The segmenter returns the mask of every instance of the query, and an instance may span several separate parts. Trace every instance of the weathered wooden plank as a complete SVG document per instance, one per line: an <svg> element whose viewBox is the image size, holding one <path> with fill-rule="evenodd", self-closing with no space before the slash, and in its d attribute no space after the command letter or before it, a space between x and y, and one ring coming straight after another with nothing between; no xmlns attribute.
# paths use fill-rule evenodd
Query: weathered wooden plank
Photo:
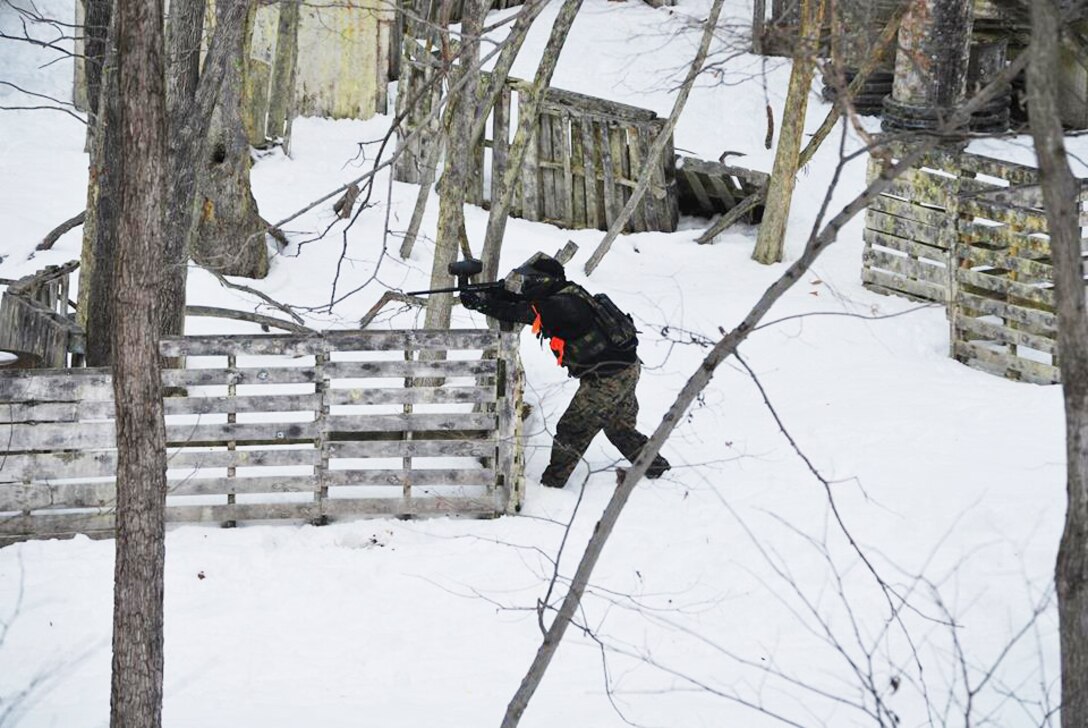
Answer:
<svg viewBox="0 0 1088 728"><path fill-rule="evenodd" d="M1021 299L1045 306L1053 310L1055 303L1055 294L1053 288L1041 288L1035 285L1021 283L998 275L962 268L955 268L956 281L960 286L968 285Z"/></svg>
<svg viewBox="0 0 1088 728"><path fill-rule="evenodd" d="M172 449L168 454L168 469L179 474L169 474L170 478L180 477L197 469L212 468L316 466L320 461L320 452L312 446L306 447L266 449L203 450L191 448Z"/></svg>
<svg viewBox="0 0 1088 728"><path fill-rule="evenodd" d="M685 169L681 169L679 175L685 184L692 192L698 201L703 212L707 215L713 215L719 208L711 199L702 181L702 177L699 173Z"/></svg>
<svg viewBox="0 0 1088 728"><path fill-rule="evenodd" d="M947 267L949 254L947 249L918 242L875 230L865 229L863 233L863 239L868 247L881 248L901 252L913 258L929 260Z"/></svg>
<svg viewBox="0 0 1088 728"><path fill-rule="evenodd" d="M488 468L456 469L414 469L330 469L327 474L327 481L330 487L341 486L436 486L440 485L485 486L495 485L495 472Z"/></svg>
<svg viewBox="0 0 1088 728"><path fill-rule="evenodd" d="M878 196L871 201L868 210L886 213L909 221L921 223L935 227L942 227L946 221L946 214L943 210L939 210L887 196Z"/></svg>
<svg viewBox="0 0 1088 728"><path fill-rule="evenodd" d="M260 395L188 397L168 398L164 400L165 411L167 415L187 415L249 413L314 412L321 406L321 397L318 393L292 395L276 394Z"/></svg>
<svg viewBox="0 0 1088 728"><path fill-rule="evenodd" d="M600 208L601 202L601 197L598 193L598 171L600 164L595 145L593 122L588 119L583 119L577 122L581 133L583 148L583 165L585 185L586 205L586 226L591 229L598 229L602 227L603 213Z"/></svg>
<svg viewBox="0 0 1088 728"><path fill-rule="evenodd" d="M614 166L612 155L611 129L608 123L603 122L598 125L600 133L600 165L603 183L604 217L606 228L610 228L613 221L619 214L622 208L622 201L617 200L617 186L614 171Z"/></svg>
<svg viewBox="0 0 1088 728"><path fill-rule="evenodd" d="M116 488L112 482L98 483L11 483L0 485L0 512L53 509L102 508L113 508L116 503Z"/></svg>
<svg viewBox="0 0 1088 728"><path fill-rule="evenodd" d="M863 252L863 263L870 267L887 271L915 280L927 281L946 288L949 283L949 271L947 267L926 263L914 258L895 254L870 248Z"/></svg>
<svg viewBox="0 0 1088 728"><path fill-rule="evenodd" d="M108 371L103 369L51 370L30 369L0 372L0 402L25 401L51 401L112 400L112 378Z"/></svg>
<svg viewBox="0 0 1088 728"><path fill-rule="evenodd" d="M192 523L196 522L213 523L284 520L295 520L316 521L321 515L320 505L317 501L254 503L249 502L207 505L186 505L172 504L168 501L166 509L166 521L172 523Z"/></svg>
<svg viewBox="0 0 1088 728"><path fill-rule="evenodd" d="M0 302L0 348L30 353L40 357L45 367L66 367L70 335L75 327L72 323L58 314L24 296L16 295L10 291L5 291Z"/></svg>
<svg viewBox="0 0 1088 728"><path fill-rule="evenodd" d="M656 113L650 110L552 87L546 90L541 108L548 110L563 110L575 114L609 117L627 121L649 121L656 118ZM522 94L531 89L531 84L525 80L510 78L507 84Z"/></svg>
<svg viewBox="0 0 1088 728"><path fill-rule="evenodd" d="M1042 384L1051 384L1060 382L1060 370L1054 366L991 350L984 345L973 342L957 341L953 342L952 353L954 357L970 366L982 369L1006 376L1010 373L1016 373L1021 381Z"/></svg>
<svg viewBox="0 0 1088 728"><path fill-rule="evenodd" d="M947 288L925 281L911 280L898 275L871 269L862 269L862 282L868 286L875 286L887 292L898 294L904 294L922 300L943 303L947 296Z"/></svg>
<svg viewBox="0 0 1088 728"><path fill-rule="evenodd" d="M559 159L562 165L562 172L556 172L555 183L555 190L558 200L558 211L560 218L566 227L572 228L576 225L573 208L573 192L574 186L571 155L571 135L570 131L573 121L568 113L553 119L553 152L558 149Z"/></svg>
<svg viewBox="0 0 1088 728"><path fill-rule="evenodd" d="M269 422L267 423L236 423L177 425L168 425L166 429L167 440L170 445L203 444L224 444L230 441L241 443L248 442L265 444L272 443L288 443L312 440L319 436L319 428L316 422L295 422L285 423Z"/></svg>
<svg viewBox="0 0 1088 728"><path fill-rule="evenodd" d="M453 329L446 331L427 329L409 329L393 331L361 330L328 331L315 335L288 334L228 335L189 336L177 338L163 338L159 351L165 356L225 356L232 353L238 356L253 355L274 355L299 356L346 351L457 350L474 350L492 347L497 333L487 329Z"/></svg>
<svg viewBox="0 0 1088 728"><path fill-rule="evenodd" d="M359 442L339 441L326 442L324 448L329 459L394 458L463 457L491 457L495 454L497 443L492 437L475 440L458 439L450 440L394 440Z"/></svg>
<svg viewBox="0 0 1088 728"><path fill-rule="evenodd" d="M871 208L867 211L865 224L866 228L903 238L938 247L946 245L943 241L941 228L920 222L892 215Z"/></svg>
<svg viewBox="0 0 1088 728"><path fill-rule="evenodd" d="M978 266L983 265L1015 272L1020 276L1019 280L1025 283L1025 277L1050 282L1054 281L1053 266L1047 262L1043 262L1010 254L1008 250L992 250L976 247L960 246L957 250L957 262L962 266L965 262L971 266Z"/></svg>
<svg viewBox="0 0 1088 728"><path fill-rule="evenodd" d="M1048 233L1048 224L1044 212L1022 208L1002 206L998 204L985 202L979 198L964 198L960 204L960 213L1009 225L1019 232L1028 234L1035 233Z"/></svg>
<svg viewBox="0 0 1088 728"><path fill-rule="evenodd" d="M0 482L24 482L81 478L114 477L116 470L116 450L102 450L100 451L80 451L24 453L8 452L1 456Z"/></svg>
<svg viewBox="0 0 1088 728"><path fill-rule="evenodd" d="M493 139L492 146L492 181L490 198L493 202L498 199L509 160L509 132L511 105L511 92L509 88L503 87L498 100L493 109L492 128Z"/></svg>
<svg viewBox="0 0 1088 728"><path fill-rule="evenodd" d="M0 402L0 424L15 423L62 422L76 422L82 420L98 420L113 419L115 411L114 403L110 401L88 401L84 402ZM0 434L0 443L4 440Z"/></svg>
<svg viewBox="0 0 1088 728"><path fill-rule="evenodd" d="M1024 346L1052 355L1057 353L1057 339L1040 336L1023 330L1008 327L976 318L961 315L954 317L952 327L954 340L968 341L974 339L980 338L1009 345Z"/></svg>
<svg viewBox="0 0 1088 728"><path fill-rule="evenodd" d="M757 188L764 187L768 184L770 175L766 173L713 161L704 160L693 157L681 156L677 161L678 171L685 173L694 173L701 174L707 177L728 175L742 179Z"/></svg>
<svg viewBox="0 0 1088 728"><path fill-rule="evenodd" d="M542 217L544 221L555 222L559 220L557 209L556 184L556 157L553 147L553 134L552 129L553 121L559 123L552 114L542 112L539 117L537 125L538 131L538 147L539 151L538 164L540 179L540 185L539 192L542 205Z"/></svg>
<svg viewBox="0 0 1088 728"><path fill-rule="evenodd" d="M1057 317L1053 310L1045 310L1028 306L1009 303L963 290L958 288L955 293L954 303L958 307L992 315L1030 327L1039 332L1056 332L1057 322Z"/></svg>
<svg viewBox="0 0 1088 728"><path fill-rule="evenodd" d="M188 477L168 483L167 490L168 495L179 496L245 494L264 494L310 492L315 489L315 478L311 475L283 476L270 476L256 477L241 476L231 477Z"/></svg>
<svg viewBox="0 0 1088 728"><path fill-rule="evenodd" d="M488 413L397 413L399 414L329 415L325 418L326 431L330 433L379 432L407 432L479 430L494 430L496 425L495 415Z"/></svg>
<svg viewBox="0 0 1088 728"><path fill-rule="evenodd" d="M1049 237L1025 234L1004 225L989 225L961 219L958 228L957 242L961 246L973 249L979 247L992 249L1015 248L1023 255L1029 254L1041 258L1049 257L1050 253Z"/></svg>
<svg viewBox="0 0 1088 728"><path fill-rule="evenodd" d="M444 387L365 388L331 389L325 393L325 403L331 406L348 405L421 404L450 403L485 403L496 401L495 387L460 387L448 386Z"/></svg>
<svg viewBox="0 0 1088 728"><path fill-rule="evenodd" d="M586 189L590 182L587 175L585 147L582 132L582 124L576 119L568 118L568 132L571 146L570 159L571 169L570 173L572 204L572 228L588 228L586 205Z"/></svg>
<svg viewBox="0 0 1088 728"><path fill-rule="evenodd" d="M522 160L522 172L518 179L518 183L522 205L520 212L521 217L530 221L538 221L542 219L541 187L542 183L539 162L540 155L539 151L540 135L538 127L534 125ZM519 98L519 119L527 110L523 102L525 98L522 94Z"/></svg>
<svg viewBox="0 0 1088 728"><path fill-rule="evenodd" d="M493 375L497 370L497 363L493 360L402 361L332 361L325 366L325 375L330 379L357 379L395 377L402 378L442 378Z"/></svg>
<svg viewBox="0 0 1088 728"><path fill-rule="evenodd" d="M39 513L27 515L15 514L8 516L0 516L0 537L18 537L35 536L39 537L72 535L78 533L112 532L114 528L114 516L113 512L88 511L90 512L57 514L51 513Z"/></svg>
<svg viewBox="0 0 1088 728"><path fill-rule="evenodd" d="M188 369L163 369L162 374L163 385L179 387L227 385L292 384L312 383L316 377L312 365L301 367L275 367L271 366L253 367L235 367Z"/></svg>
<svg viewBox="0 0 1088 728"><path fill-rule="evenodd" d="M328 516L332 518L373 515L441 516L453 513L465 515L501 515L502 509L495 496L445 496L423 497L415 496L411 498L371 498L365 499L331 498L325 501L324 507Z"/></svg>
<svg viewBox="0 0 1088 728"><path fill-rule="evenodd" d="M100 423L50 423L28 424L22 423L9 425L4 428L3 440L8 452L31 451L108 449L115 447L115 426L113 422Z"/></svg>

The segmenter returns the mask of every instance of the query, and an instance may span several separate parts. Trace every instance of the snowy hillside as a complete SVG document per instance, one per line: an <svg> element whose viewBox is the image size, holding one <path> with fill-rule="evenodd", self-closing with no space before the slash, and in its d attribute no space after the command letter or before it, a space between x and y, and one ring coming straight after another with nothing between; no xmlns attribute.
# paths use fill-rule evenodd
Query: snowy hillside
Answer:
<svg viewBox="0 0 1088 728"><path fill-rule="evenodd" d="M579 617L521 723L527 728L649 726L868 726L875 694L900 716L902 726L962 725L969 693L975 724L1013 728L1044 725L1058 698L1058 646L1051 574L1065 510L1063 422L1059 388L1014 383L964 367L949 358L945 311L871 293L860 286L861 220L854 221L740 350L792 438L830 486L826 489L790 445L749 374L736 360L727 361L663 450L675 467L664 479L639 484L598 567ZM316 527L171 527L167 537L165 726L444 728L496 726L541 641L535 605L564 591L548 592L557 557L561 582L568 577L614 486L618 454L601 436L564 491L540 487L554 423L577 387L527 333L521 342L533 415L528 424L527 504L521 516L492 520L370 520ZM113 542L76 538L0 548L0 726L78 728L108 725ZM685 217L678 232L622 236L587 284L633 312L642 331L639 427L652 431L723 326L733 326L784 268L753 263L754 228L736 226L710 246L693 242L709 221ZM675 8L654 9L642 3L585 0L553 85L668 113L676 87L693 53L709 0L680 0ZM84 207L87 165L81 123L57 111L0 111L0 278L14 278L79 256L80 232L69 233L50 251L27 257L46 232ZM277 256L260 290L288 304L319 309L328 303L342 245L349 258L337 291L361 290L329 310L308 313L312 326L352 327L386 289L426 288L437 212L434 198L411 260L383 250L382 227L407 228L417 188L382 178L373 205L354 228ZM675 135L678 150L712 160L726 150L746 152L735 163L770 172L773 151L764 149L766 102L781 119L789 62L738 53L694 91ZM253 167L254 191L265 219L279 220L363 172L358 143L382 136L388 116L365 122L295 121L292 156L267 155ZM71 64L48 50L0 40L0 79L39 93L70 96ZM800 177L789 228L786 263L798 256L832 178L840 134L835 132ZM570 273L574 279L602 235L511 219L502 253L505 267L573 240L582 246ZM189 302L254 310L256 302L195 269L190 274ZM552 0L513 73L528 78L559 5ZM720 57L734 53L750 17L747 0L731 2ZM830 208L835 211L864 185L865 160L848 165ZM326 205L290 224L292 239L302 240L334 219ZM421 326L421 315L392 309L375 326ZM474 250L482 243L486 212L465 210ZM35 105L33 98L0 84L0 106ZM189 333L240 330L225 321L191 320ZM807 128L816 129L829 107L813 92ZM1024 154L1028 141L989 143L988 153ZM37 7L63 17L71 0L42 0ZM828 494L863 554L863 562L836 521ZM483 325L482 317L457 308L456 325ZM0 30L18 21L0 2Z"/></svg>

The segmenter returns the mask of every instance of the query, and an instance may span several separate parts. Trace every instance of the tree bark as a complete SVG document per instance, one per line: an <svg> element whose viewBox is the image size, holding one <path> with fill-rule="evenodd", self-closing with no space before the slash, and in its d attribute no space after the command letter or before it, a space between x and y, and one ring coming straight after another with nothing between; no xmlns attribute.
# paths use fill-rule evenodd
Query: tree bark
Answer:
<svg viewBox="0 0 1088 728"><path fill-rule="evenodd" d="M163 681L163 609L164 519L166 484L165 432L158 351L159 329L159 280L161 276L165 218L166 116L162 3L143 0L118 0L117 13L120 156L115 161L119 174L119 217L114 298L116 309L114 385L118 458L117 473L117 520L111 701L111 728L160 728Z"/></svg>
<svg viewBox="0 0 1088 728"><path fill-rule="evenodd" d="M447 266L456 260L465 229L464 207L472 157L471 135L476 109L475 99L479 83L478 57L480 36L488 4L483 0L466 0L463 6L461 43L458 58L459 78L464 80L460 93L449 101L453 106L448 133L446 165L439 183L439 217L431 280L432 288L448 287L454 284ZM425 327L433 329L449 328L453 297L451 293L430 295L425 316Z"/></svg>
<svg viewBox="0 0 1088 728"><path fill-rule="evenodd" d="M234 36L209 134L201 154L196 155L197 176L196 185L197 208L190 253L197 262L223 275L263 278L268 274L268 258L265 231L267 227L260 218L250 185L249 177L252 164L249 141L244 128L242 109L242 92L246 70L245 54L256 11L256 2L252 0L235 0L246 5L242 32ZM230 2L219 2L217 6L217 27L231 15Z"/></svg>
<svg viewBox="0 0 1088 728"><path fill-rule="evenodd" d="M582 0L565 0L555 21L536 72L528 100L520 105L518 127L508 153L507 161L497 199L493 199L481 256L484 265L483 276L491 281L496 276L500 250L517 177L522 173L521 167L528 144L537 142L534 132L537 124L539 108L545 92L550 82L566 39L582 4Z"/></svg>
<svg viewBox="0 0 1088 728"><path fill-rule="evenodd" d="M818 42L826 0L801 0L801 35L794 58L776 155L768 190L764 214L758 232L752 259L765 264L782 261L785 237L792 197L794 191L808 99L811 88Z"/></svg>
<svg viewBox="0 0 1088 728"><path fill-rule="evenodd" d="M717 26L724 0L715 0L704 28L699 48L676 98L671 112L665 124L652 144L639 171L636 185L620 213L612 223L605 236L586 263L584 271L587 276L593 272L610 248L617 236L621 233L646 192L653 177L653 169L660 164L662 154L672 135L696 79L701 71Z"/></svg>
<svg viewBox="0 0 1088 728"><path fill-rule="evenodd" d="M1028 76L1028 109L1048 221L1058 307L1058 349L1066 418L1067 512L1055 569L1059 617L1062 698L1061 719L1062 728L1081 728L1088 724L1088 320L1077 200L1081 186L1069 169L1058 103L1058 88L1062 19L1059 7L1051 0L1036 0L1031 4L1032 30Z"/></svg>
<svg viewBox="0 0 1088 728"><path fill-rule="evenodd" d="M88 202L81 256L81 273L78 299L80 322L86 333L86 365L91 366L108 366L112 360L112 340L114 312L112 298L112 287L119 208L119 178L116 163L121 152L120 109L116 48L116 17L110 21L109 40L106 45L104 63L101 74L95 135L91 150L88 190Z"/></svg>

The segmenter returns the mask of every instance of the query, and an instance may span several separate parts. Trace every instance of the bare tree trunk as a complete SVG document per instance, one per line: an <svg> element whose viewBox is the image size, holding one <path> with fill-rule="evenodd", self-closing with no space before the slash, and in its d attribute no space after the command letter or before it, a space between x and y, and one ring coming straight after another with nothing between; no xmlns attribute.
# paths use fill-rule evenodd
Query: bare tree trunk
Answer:
<svg viewBox="0 0 1088 728"><path fill-rule="evenodd" d="M94 136L97 131L98 106L104 66L106 61L107 44L113 0L86 0L86 11L84 19L84 58L86 73L88 114L87 127L87 151L93 154L94 146Z"/></svg>
<svg viewBox="0 0 1088 728"><path fill-rule="evenodd" d="M88 203L81 256L81 274L78 299L80 320L86 334L86 365L91 366L108 366L112 360L112 339L114 324L112 289L119 209L119 178L116 163L121 153L120 108L116 48L116 17L111 22L98 91L97 127L91 147L91 164L88 187Z"/></svg>
<svg viewBox="0 0 1088 728"><path fill-rule="evenodd" d="M170 176L165 266L162 290L162 332L168 335L184 334L185 293L189 247L195 216L196 173L219 91L233 50L244 32L246 13L245 0L224 0L201 72L199 62L200 39L204 22L204 0L172 0L170 36L170 56L177 64L170 67L169 126L169 163Z"/></svg>
<svg viewBox="0 0 1088 728"><path fill-rule="evenodd" d="M521 174L521 166L528 144L537 142L534 132L537 124L538 111L545 91L549 85L561 52L577 14L582 4L582 0L565 0L554 23L534 79L527 103L522 103L519 107L520 116L518 126L509 151L501 185L492 203L481 257L484 263L483 277L493 279L497 274L497 263L517 177Z"/></svg>
<svg viewBox="0 0 1088 728"><path fill-rule="evenodd" d="M190 150L194 141L187 138L184 126L190 123L189 116L193 111L200 79L200 51L206 4L205 0L171 0L171 13L168 26L168 122L170 129L168 148L171 182L168 189L167 230L164 252L164 284L162 294L162 334L167 335L182 335L184 331L186 295L188 244L192 223L196 163Z"/></svg>
<svg viewBox="0 0 1088 728"><path fill-rule="evenodd" d="M111 707L111 728L158 728L161 724L163 680L163 608L164 518L166 483L165 432L158 351L159 329L158 280L161 274L165 219L166 116L162 3L143 0L117 0L120 154L116 161L120 174L120 213L114 297L116 308L114 387L118 457L117 474L117 519Z"/></svg>
<svg viewBox="0 0 1088 728"><path fill-rule="evenodd" d="M586 263L584 271L587 276L593 272L610 248L617 236L621 233L646 192L653 177L653 169L660 164L661 156L672 135L696 79L701 71L717 26L724 0L715 0L705 24L700 45L686 77L680 89L669 117L651 146L638 173L637 183L624 207L611 225L605 236Z"/></svg>
<svg viewBox="0 0 1088 728"><path fill-rule="evenodd" d="M795 185L808 99L811 88L818 42L826 0L801 0L801 35L794 58L777 151L768 189L764 215L758 231L753 260L766 264L781 261L788 218Z"/></svg>
<svg viewBox="0 0 1088 728"><path fill-rule="evenodd" d="M1088 725L1088 322L1078 208L1080 186L1069 168L1058 104L1058 89L1062 19L1059 7L1051 0L1036 0L1031 4L1032 30L1028 76L1028 109L1049 225L1058 305L1059 358L1066 416L1067 490L1067 514L1055 570L1060 623L1062 700L1061 719L1062 728L1081 728Z"/></svg>
<svg viewBox="0 0 1088 728"><path fill-rule="evenodd" d="M265 232L267 225L261 220L251 190L249 178L252 164L249 141L244 128L242 109L242 92L246 67L246 52L256 11L256 0L234 0L246 4L243 31L234 37L209 134L201 154L196 155L198 174L196 185L197 208L190 253L197 262L221 274L258 278L264 278L269 270ZM217 25L231 13L230 2L219 2L217 6Z"/></svg>
<svg viewBox="0 0 1088 728"><path fill-rule="evenodd" d="M476 109L475 99L479 83L478 57L480 36L488 4L483 0L466 0L463 5L461 45L458 56L459 73L464 82L458 95L448 101L453 105L448 132L446 164L439 185L440 202L437 235L431 278L432 288L450 287L453 283L447 266L456 259L465 231L464 208L472 161L471 135ZM447 293L429 296L424 326L433 329L449 328L453 296Z"/></svg>

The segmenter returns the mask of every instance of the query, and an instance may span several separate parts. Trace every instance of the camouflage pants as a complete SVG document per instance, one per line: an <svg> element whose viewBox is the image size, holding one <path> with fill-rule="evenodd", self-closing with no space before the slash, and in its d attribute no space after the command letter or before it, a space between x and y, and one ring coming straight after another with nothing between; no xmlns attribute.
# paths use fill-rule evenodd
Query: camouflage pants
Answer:
<svg viewBox="0 0 1088 728"><path fill-rule="evenodd" d="M549 464L541 478L543 485L562 488L596 435L603 430L608 439L629 461L634 462L648 438L635 429L638 407L635 391L640 374L641 366L638 362L611 376L596 378L581 378L577 392L557 424Z"/></svg>

